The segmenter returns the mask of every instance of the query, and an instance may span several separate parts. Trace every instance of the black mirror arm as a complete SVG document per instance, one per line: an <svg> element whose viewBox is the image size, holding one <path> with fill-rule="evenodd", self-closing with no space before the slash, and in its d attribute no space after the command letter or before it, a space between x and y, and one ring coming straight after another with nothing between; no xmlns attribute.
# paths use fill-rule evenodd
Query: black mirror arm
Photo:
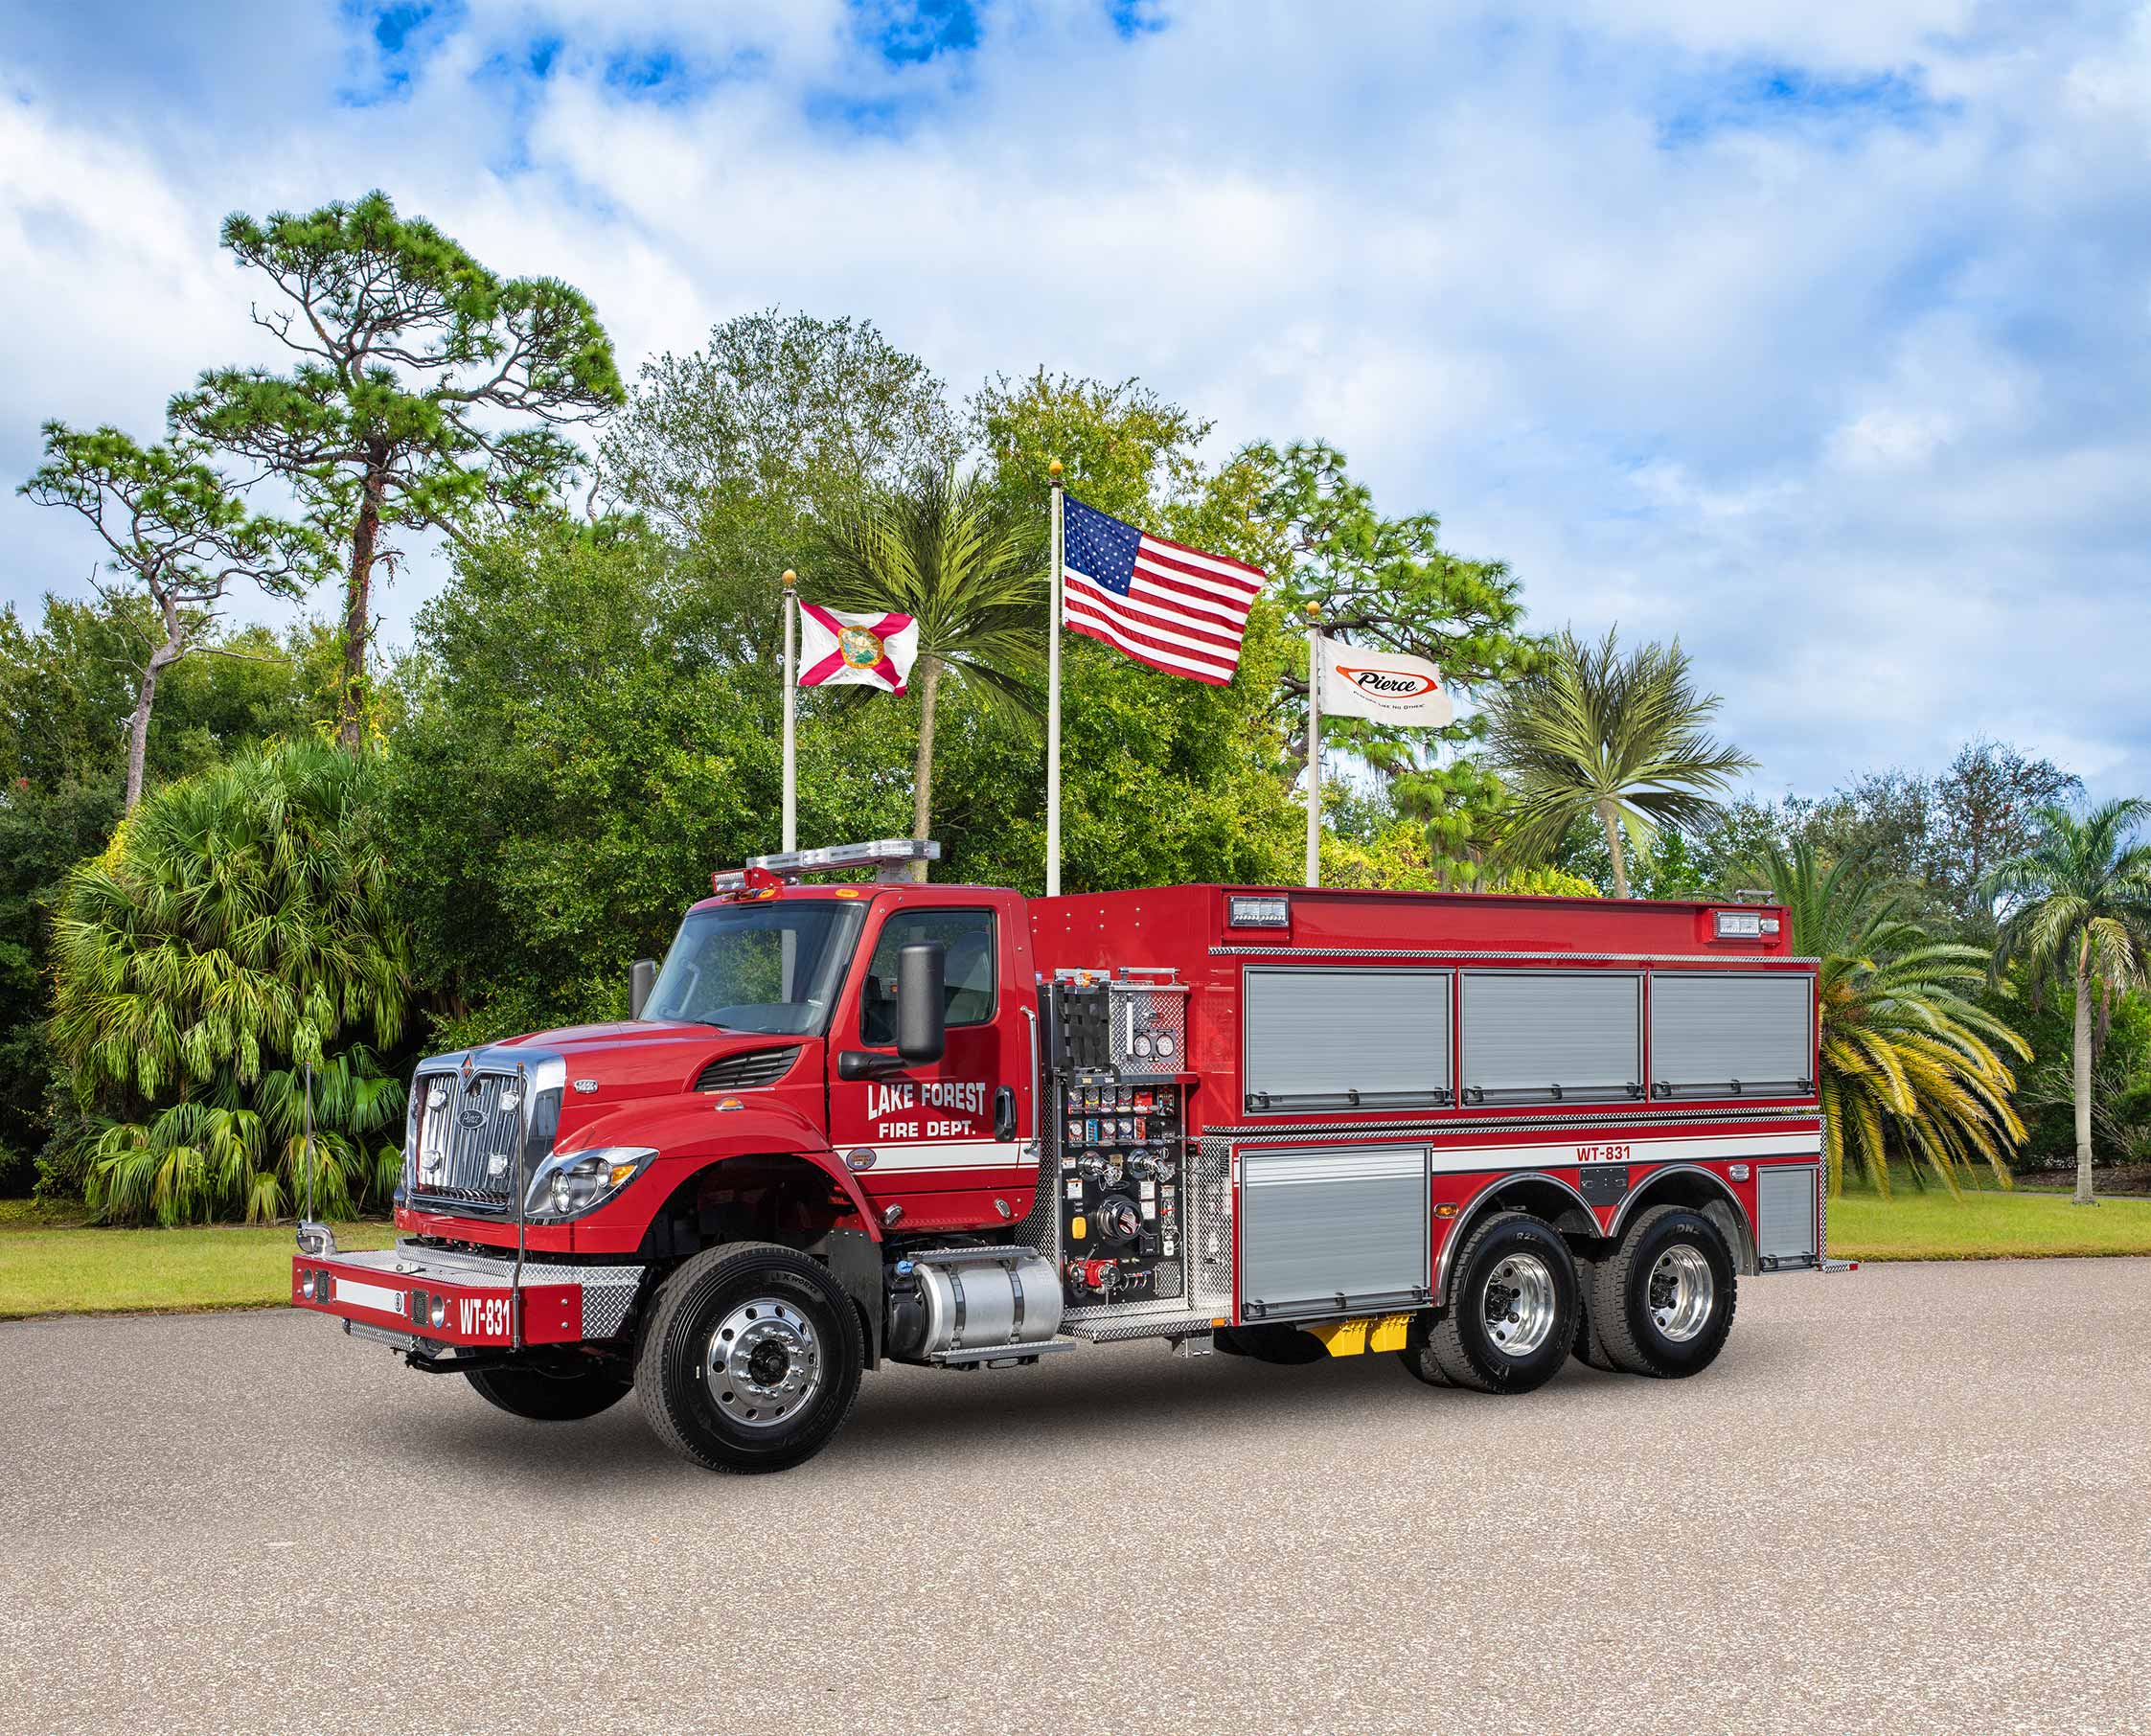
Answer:
<svg viewBox="0 0 2151 1736"><path fill-rule="evenodd" d="M909 1064L899 1055L860 1050L840 1051L836 1059L836 1069L839 1079L849 1082L885 1078L905 1072Z"/></svg>

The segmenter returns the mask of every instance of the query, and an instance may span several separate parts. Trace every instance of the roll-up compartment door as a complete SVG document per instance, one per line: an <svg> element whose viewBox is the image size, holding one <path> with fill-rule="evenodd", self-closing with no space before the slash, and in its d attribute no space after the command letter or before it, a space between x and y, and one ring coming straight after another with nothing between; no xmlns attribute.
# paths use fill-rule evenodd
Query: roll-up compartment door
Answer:
<svg viewBox="0 0 2151 1736"><path fill-rule="evenodd" d="M1422 1297L1428 1282L1429 1209L1428 1151L1423 1147L1339 1147L1242 1152L1239 1289L1245 1312L1263 1317L1341 1312L1350 1308L1411 1302Z"/></svg>
<svg viewBox="0 0 2151 1736"><path fill-rule="evenodd" d="M1728 972L1725 971L1654 971L1651 980L1651 1066L1654 1094L1662 1097L1684 1092L1803 1094L1813 1088L1814 1048L1812 1022L1815 979L1804 972Z"/></svg>
<svg viewBox="0 0 2151 1736"><path fill-rule="evenodd" d="M1247 1110L1268 1112L1357 1107L1406 1108L1448 1103L1451 1082L1451 971L1403 968L1248 968L1244 976L1244 1092Z"/></svg>
<svg viewBox="0 0 2151 1736"><path fill-rule="evenodd" d="M1462 1088L1467 1103L1535 1102L1636 1098L1641 1095L1641 977L1636 972L1519 970L1464 972L1461 996Z"/></svg>
<svg viewBox="0 0 2151 1736"><path fill-rule="evenodd" d="M1764 1165L1757 1168L1757 1261L1762 1269L1813 1266L1820 1257L1819 1215L1819 1169L1813 1165Z"/></svg>

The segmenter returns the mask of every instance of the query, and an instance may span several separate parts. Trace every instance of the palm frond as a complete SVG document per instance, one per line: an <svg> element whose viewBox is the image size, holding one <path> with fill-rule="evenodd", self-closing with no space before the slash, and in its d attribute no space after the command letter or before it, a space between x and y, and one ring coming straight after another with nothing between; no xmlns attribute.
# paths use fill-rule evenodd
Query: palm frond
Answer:
<svg viewBox="0 0 2151 1736"><path fill-rule="evenodd" d="M1614 815L1633 851L1644 851L1659 827L1695 828L1717 816L1720 797L1755 761L1709 735L1707 725L1721 701L1694 686L1688 657L1679 645L1647 644L1623 656L1611 630L1599 642L1586 643L1567 630L1558 636L1544 666L1499 689L1489 704L1487 739L1492 765L1501 773L1515 799L1500 840L1504 854L1519 860L1546 854L1575 821L1595 811Z"/></svg>
<svg viewBox="0 0 2151 1736"><path fill-rule="evenodd" d="M1977 1162L2008 1186L2007 1155L2026 1135L2014 1103L2016 1077L1997 1050L2031 1054L2023 1038L1967 996L1987 976L1986 954L1971 947L1936 941L1903 916L1901 901L1856 860L1826 862L1805 841L1768 851L1764 866L1775 899L1787 908L1796 948L1818 957L1824 1154L1833 1187L1842 1186L1848 1153L1868 1183L1887 1196L1891 1154L1909 1162L1916 1181L1935 1180L1954 1195Z"/></svg>

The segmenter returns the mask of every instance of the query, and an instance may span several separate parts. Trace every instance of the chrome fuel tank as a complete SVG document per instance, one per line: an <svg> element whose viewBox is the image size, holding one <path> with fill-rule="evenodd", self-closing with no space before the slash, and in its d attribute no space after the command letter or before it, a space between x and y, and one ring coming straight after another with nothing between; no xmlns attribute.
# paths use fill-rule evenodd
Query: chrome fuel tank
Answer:
<svg viewBox="0 0 2151 1736"><path fill-rule="evenodd" d="M909 1360L948 1363L1036 1356L1054 1344L1063 1317L1063 1291L1054 1263L1028 1246L994 1246L921 1250L907 1256L894 1268L898 1286L891 1293L889 1354Z"/></svg>

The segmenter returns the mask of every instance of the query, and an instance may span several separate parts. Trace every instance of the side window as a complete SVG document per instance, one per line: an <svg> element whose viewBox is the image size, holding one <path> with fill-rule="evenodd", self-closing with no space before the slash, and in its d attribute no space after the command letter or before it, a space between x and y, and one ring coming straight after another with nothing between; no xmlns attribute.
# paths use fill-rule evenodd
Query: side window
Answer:
<svg viewBox="0 0 2151 1736"><path fill-rule="evenodd" d="M895 1042L897 978L901 947L919 942L939 942L945 949L945 1002L947 1022L950 1027L989 1023L995 1015L996 975L994 920L991 910L933 910L893 912L882 925L871 958L862 995L861 1039L868 1044L884 1046Z"/></svg>

